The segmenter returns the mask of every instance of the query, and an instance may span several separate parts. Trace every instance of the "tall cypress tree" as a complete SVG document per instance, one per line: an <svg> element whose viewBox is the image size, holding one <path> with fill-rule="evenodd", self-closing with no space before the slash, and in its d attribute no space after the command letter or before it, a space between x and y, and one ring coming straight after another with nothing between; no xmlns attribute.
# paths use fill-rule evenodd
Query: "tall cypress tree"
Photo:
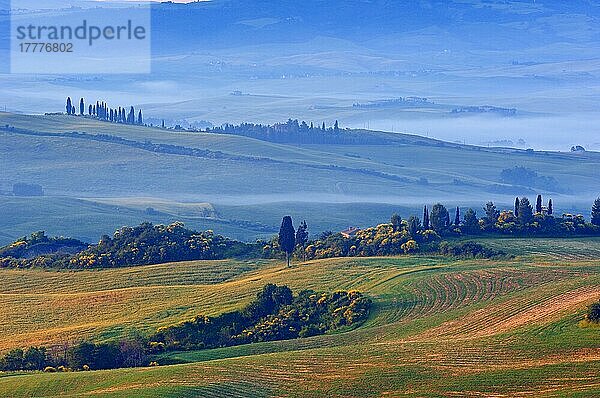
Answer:
<svg viewBox="0 0 600 398"><path fill-rule="evenodd" d="M306 221L302 221L296 232L296 246L300 246L302 249L302 255L304 262L306 259L306 253L305 251L309 236Z"/></svg>
<svg viewBox="0 0 600 398"><path fill-rule="evenodd" d="M543 208L542 195L538 195L537 197L536 204L536 213L542 213Z"/></svg>
<svg viewBox="0 0 600 398"><path fill-rule="evenodd" d="M591 223L596 226L600 226L600 198L597 198L594 203L592 207L591 214Z"/></svg>
<svg viewBox="0 0 600 398"><path fill-rule="evenodd" d="M127 118L127 123L130 124L135 124L135 111L133 105L132 107L131 105L129 114Z"/></svg>
<svg viewBox="0 0 600 398"><path fill-rule="evenodd" d="M423 217L423 229L425 230L429 230L430 227L429 214L427 206L425 204L424 208Z"/></svg>
<svg viewBox="0 0 600 398"><path fill-rule="evenodd" d="M143 123L142 111L140 110L139 110L137 123L138 125L142 125Z"/></svg>
<svg viewBox="0 0 600 398"><path fill-rule="evenodd" d="M520 198L518 209L518 214L517 218L520 225L524 226L531 223L533 220L533 209L529 201L526 197Z"/></svg>
<svg viewBox="0 0 600 398"><path fill-rule="evenodd" d="M66 101L66 111L67 115L70 115L72 112L72 102L70 97L68 97Z"/></svg>
<svg viewBox="0 0 600 398"><path fill-rule="evenodd" d="M498 220L498 218L500 214L493 202L489 201L491 202L487 202L484 208L485 215L484 220L485 229L488 230L492 230Z"/></svg>
<svg viewBox="0 0 600 398"><path fill-rule="evenodd" d="M549 199L548 204L547 214L549 215L553 215L553 204L552 199Z"/></svg>
<svg viewBox="0 0 600 398"><path fill-rule="evenodd" d="M83 116L85 112L85 107L84 100L82 97L80 100L80 115L82 115Z"/></svg>
<svg viewBox="0 0 600 398"><path fill-rule="evenodd" d="M515 200L514 213L515 217L518 217L519 215L519 209L520 201L518 197Z"/></svg>
<svg viewBox="0 0 600 398"><path fill-rule="evenodd" d="M458 206L456 207L455 220L454 225L458 227L459 225L460 227L460 208Z"/></svg>
<svg viewBox="0 0 600 398"><path fill-rule="evenodd" d="M296 239L295 235L295 231L293 226L292 219L290 216L283 217L278 237L278 241L279 245L286 255L287 266L290 267L290 258L295 246Z"/></svg>
<svg viewBox="0 0 600 398"><path fill-rule="evenodd" d="M92 106L90 103L88 109L88 113L91 117L92 113Z"/></svg>

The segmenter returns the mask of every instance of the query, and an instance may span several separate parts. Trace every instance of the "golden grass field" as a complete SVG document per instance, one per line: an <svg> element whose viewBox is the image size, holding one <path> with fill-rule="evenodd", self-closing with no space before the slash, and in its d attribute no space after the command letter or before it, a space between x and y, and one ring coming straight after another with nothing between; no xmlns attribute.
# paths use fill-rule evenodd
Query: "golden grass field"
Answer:
<svg viewBox="0 0 600 398"><path fill-rule="evenodd" d="M286 284L295 290L307 288L319 290L356 289L367 293L375 302L369 321L355 330L304 339L264 343L193 352L176 352L160 356L160 367L52 374L0 374L0 397L216 397L220 396L345 397L381 396L392 397L454 396L491 397L547 397L600 396L600 328L581 322L587 305L600 298L600 239L560 240L551 251L547 240L512 239L497 243L519 255L509 260L457 260L441 257L412 256L388 258L333 259L298 263L289 269L277 261L200 261L110 270L84 271L1 270L0 304L3 310L0 321L0 350L36 344L53 345L85 338L100 341L120 337L137 329L145 333L200 313L216 314L243 306L266 283Z"/></svg>

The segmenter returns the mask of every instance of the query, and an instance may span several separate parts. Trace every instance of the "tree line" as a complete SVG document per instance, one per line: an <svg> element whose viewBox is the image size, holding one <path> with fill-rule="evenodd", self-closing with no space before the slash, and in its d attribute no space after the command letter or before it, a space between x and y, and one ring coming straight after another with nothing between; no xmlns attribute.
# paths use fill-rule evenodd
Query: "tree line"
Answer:
<svg viewBox="0 0 600 398"><path fill-rule="evenodd" d="M108 268L154 264L177 261L194 260L211 260L240 257L260 257L257 244L247 243L229 239L209 231L199 232L186 228L183 223L177 222L167 225L156 225L146 222L134 227L121 227L111 236L103 235L97 244L88 245L71 239L59 238L46 238L42 231L33 234L29 237L22 237L6 247L0 248L0 267L19 268ZM45 254L34 256L27 255L39 247L44 242L47 248L55 248L51 251L47 250ZM74 252L69 248L83 246L85 249ZM42 243L40 236L46 239Z"/></svg>
<svg viewBox="0 0 600 398"><path fill-rule="evenodd" d="M486 248L476 243L449 243L443 240L467 236L478 237L492 235L564 237L576 235L600 235L600 198L596 199L592 206L590 220L586 220L583 215L575 215L567 213L557 217L554 213L554 205L551 198L545 204L542 195L538 195L533 206L527 197L516 198L513 209L499 210L493 202L487 202L483 208L483 216L479 217L475 209L469 208L463 214L460 207L456 207L453 214L442 204L438 203L430 207L424 205L422 218L413 215L404 221L397 213L391 216L389 223L358 230L350 236L328 231L312 240L308 239L307 225L304 221L296 232L291 216L285 216L282 221L279 234L262 248L265 256L274 256L280 252L284 252L288 265L293 255L302 260L333 257L393 255L417 252L436 252L441 254L471 257L491 257L504 255L504 253Z"/></svg>
<svg viewBox="0 0 600 398"><path fill-rule="evenodd" d="M210 231L198 232L187 228L178 222L167 225L155 225L146 222L136 227L124 227L116 231L112 237L104 235L97 244L88 245L72 239L62 238L48 238L41 232L18 239L10 245L0 248L0 267L21 268L106 268L145 265L190 260L210 260L230 258L278 258L284 254L288 265L293 257L303 260L333 257L354 256L380 256L424 252L467 257L486 257L503 256L502 252L488 249L477 243L448 243L444 241L467 236L477 237L502 235L532 237L562 237L600 234L600 197L593 203L589 222L582 215L564 214L556 217L552 200L545 203L539 194L533 206L527 197L515 199L514 209L500 211L493 202L485 203L481 219L475 210L470 208L463 212L460 207L456 207L453 217L445 206L438 203L429 208L424 206L422 219L414 215L405 220L397 214L392 215L389 222L358 230L350 236L326 231L309 240L308 226L305 220L295 230L291 216L285 216L282 220L279 234L268 241L260 240L250 243L233 240Z"/></svg>
<svg viewBox="0 0 600 398"><path fill-rule="evenodd" d="M244 136L271 142L282 143L305 144L334 144L357 145L380 145L390 142L389 139L371 134L367 135L359 132L346 129L340 129L337 119L332 126L326 126L324 122L318 125L290 118L287 122L270 125L247 123L241 123L240 125L226 124L219 127L207 128L206 132L221 134L228 134Z"/></svg>
<svg viewBox="0 0 600 398"><path fill-rule="evenodd" d="M138 125L144 125L143 120L142 109L138 110L137 117L134 106L130 106L129 110L125 107L117 107L113 108L103 101L97 101L88 105L86 114L85 98L80 98L79 105L79 113L77 113L77 108L73 103L70 97L67 97L66 102L66 114L84 116L100 120L123 124Z"/></svg>

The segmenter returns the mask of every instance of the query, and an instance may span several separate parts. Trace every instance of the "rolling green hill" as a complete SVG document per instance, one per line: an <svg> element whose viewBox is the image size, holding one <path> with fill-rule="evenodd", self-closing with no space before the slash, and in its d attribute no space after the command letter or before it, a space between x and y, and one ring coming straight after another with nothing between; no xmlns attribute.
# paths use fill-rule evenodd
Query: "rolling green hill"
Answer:
<svg viewBox="0 0 600 398"><path fill-rule="evenodd" d="M313 233L323 230L375 224L395 210L405 216L418 212L423 204L441 201L451 207L456 205L480 207L485 201L492 199L501 204L512 204L515 194L537 194L539 188L508 185L499 181L502 169L520 165L557 180L556 192L551 192L557 211L586 212L597 193L599 154L591 152L578 154L475 147L441 142L416 136L355 130L359 134L384 135L394 143L383 145L282 145L239 136L175 131L148 127L119 125L78 117L21 115L0 113L0 167L4 172L0 174L0 204L7 214L20 214L27 220L1 219L0 227L10 224L12 232L3 232L1 244L31 231L31 225L47 225L46 219L68 219L90 215L90 210L98 216L117 206L123 214L94 217L99 223L96 231L111 231L125 223L134 224L144 220L159 222L182 220L197 228L213 228L218 232L242 239L268 236L277 230L282 213L293 213L315 227ZM18 182L42 184L46 197L36 199L6 196ZM63 224L47 227L50 234L96 239L76 227Z"/></svg>
<svg viewBox="0 0 600 398"><path fill-rule="evenodd" d="M214 261L182 263L100 271L52 272L37 270L0 270L2 307L0 343L2 350L28 344L53 344L85 338L102 341L125 335L135 329L145 332L203 313L211 315L242 307L266 283L286 284L295 289L309 288L319 290L358 289L373 298L375 305L370 319L357 330L302 339L262 343L200 351L167 353L156 359L163 367L52 374L0 374L0 395L15 397L92 396L96 397L289 396L316 397L341 396L595 396L600 392L600 349L597 339L599 328L580 323L586 306L599 298L600 282L596 252L600 247L600 239L561 240L558 251L541 256L548 244L545 240L514 239L498 242L519 256L510 260L454 260L442 257L362 258L313 261L286 268L277 262ZM593 251L587 256L580 255L582 244Z"/></svg>

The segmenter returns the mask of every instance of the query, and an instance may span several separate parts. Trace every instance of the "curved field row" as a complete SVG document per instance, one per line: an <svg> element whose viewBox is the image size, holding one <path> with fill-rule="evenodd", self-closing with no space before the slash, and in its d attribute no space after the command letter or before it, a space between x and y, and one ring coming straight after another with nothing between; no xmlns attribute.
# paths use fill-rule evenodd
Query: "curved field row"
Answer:
<svg viewBox="0 0 600 398"><path fill-rule="evenodd" d="M589 275L587 271L562 269L543 269L536 267L519 268L513 267L490 267L489 269L459 270L453 272L444 270L426 275L412 275L413 278L396 281L396 285L385 286L390 290L397 291L399 296L382 305L382 311L385 311L384 321L389 323L427 317L445 313L477 304L486 303L499 297L540 285L553 283L573 278L581 278Z"/></svg>
<svg viewBox="0 0 600 398"><path fill-rule="evenodd" d="M531 255L553 260L566 261L597 260L600 256L600 241L596 238L583 238L563 239L541 238L536 239L518 238L501 238L499 239L482 239L481 242L490 247L517 255Z"/></svg>
<svg viewBox="0 0 600 398"><path fill-rule="evenodd" d="M589 285L564 292L558 291L550 294L546 292L542 296L537 292L510 299L498 304L493 304L470 312L461 318L447 322L426 332L419 337L424 339L431 338L450 338L454 340L464 338L479 338L514 331L525 326L529 327L551 322L560 318L568 311L575 312L586 304L600 298L600 285Z"/></svg>

